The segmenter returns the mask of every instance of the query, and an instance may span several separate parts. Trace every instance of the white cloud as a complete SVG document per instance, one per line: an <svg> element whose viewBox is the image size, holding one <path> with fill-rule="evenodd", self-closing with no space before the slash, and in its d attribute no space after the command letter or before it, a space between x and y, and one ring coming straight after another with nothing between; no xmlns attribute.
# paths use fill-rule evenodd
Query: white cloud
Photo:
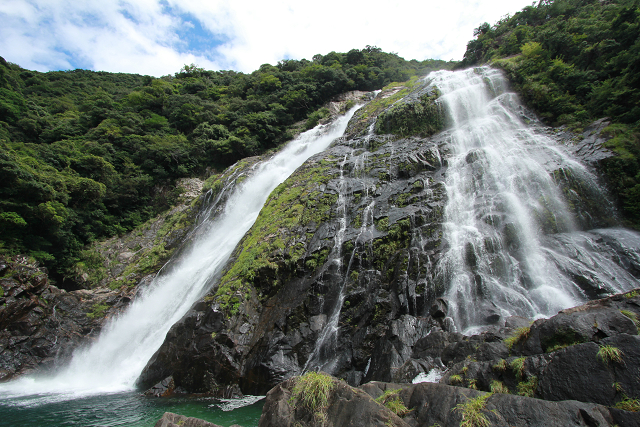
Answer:
<svg viewBox="0 0 640 427"><path fill-rule="evenodd" d="M290 0L259 1L255 0L166 0L172 10L193 16L216 37L227 41L212 51L186 51L186 42L178 37L181 26L186 26L179 15L169 13L158 0L4 0L0 6L0 55L26 68L44 71L79 67L100 70L158 75L174 73L184 64L195 63L207 69L233 69L250 72L264 63L274 64L284 58L310 58L317 53L325 54L333 50L341 52L372 45L397 53L406 59L461 59L474 28L486 21L492 24L507 13L514 13L529 4L531 0L435 0L383 2L378 0L367 1L327 0L320 2L305 2Z"/></svg>

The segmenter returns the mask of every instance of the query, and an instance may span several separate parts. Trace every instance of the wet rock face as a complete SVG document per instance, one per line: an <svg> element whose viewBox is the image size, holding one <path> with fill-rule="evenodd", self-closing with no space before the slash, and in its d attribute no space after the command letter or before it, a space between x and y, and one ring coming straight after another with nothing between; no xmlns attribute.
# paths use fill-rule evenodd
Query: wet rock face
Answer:
<svg viewBox="0 0 640 427"><path fill-rule="evenodd" d="M269 388L312 364L348 378L356 385L365 377L372 353L380 336L399 342L394 348L398 367L407 360L414 342L438 322L428 316L436 296L432 266L437 263L441 242L440 224L444 202L440 148L442 141L413 138L395 141L385 136L368 135L339 141L327 151L315 157L298 171L270 198L255 225L238 247L218 286L178 324L169 332L165 343L142 374L141 385L150 386L170 375L187 390L215 392L235 382L246 393L265 393ZM338 334L325 338L323 347L316 347L333 315ZM246 257L255 247L265 248L262 254Z"/></svg>
<svg viewBox="0 0 640 427"><path fill-rule="evenodd" d="M503 340L514 327L483 293L482 277L476 275L478 301L474 304L483 311L485 327L491 332L475 339L457 335L447 301L442 299L448 278L439 262L450 243L443 239L443 217L446 201L445 180L450 134L446 131L431 137L374 134L376 119L384 109L368 105L354 117L344 137L310 160L272 193L256 222L238 246L214 287L172 330L139 379L140 386L148 388L170 376L187 391L228 394L240 387L243 393L263 394L271 387L305 370L323 369L356 385L368 380L409 381L410 377L449 364L454 364L471 355L486 361L509 356ZM541 239L546 247L561 254L555 262L560 272L572 278L589 298L601 298L613 291L602 286L602 275L615 275L624 269L623 288L632 288L639 278L638 258L607 231L559 234L552 220ZM601 273L571 261L571 242L582 238L584 246L597 247L612 268ZM572 205L577 212L594 204L592 194L575 184L568 193L576 197ZM502 244L510 250L509 256L519 261L521 241L505 227ZM585 224L606 224L606 206L584 219ZM472 247L466 249L465 264L473 271L479 262ZM433 105L432 94L417 91L418 99ZM501 275L501 257L492 261L492 269ZM582 145L598 144L596 136L603 126L595 125L594 139ZM390 125L402 125L401 117L388 117ZM571 180L571 175L559 170L558 179ZM410 135L430 133L413 127ZM421 342L431 331L433 344ZM409 119L418 117L413 105ZM467 161L476 162L473 151ZM640 247L640 240L629 246Z"/></svg>
<svg viewBox="0 0 640 427"><path fill-rule="evenodd" d="M91 291L83 290L67 292L50 284L45 270L40 268L25 257L18 256L11 259L0 259L0 285L2 292L0 296L0 381L5 381L35 369L46 370L64 362L76 347L87 342L98 334L108 312L128 303L129 297L117 292L101 290Z"/></svg>

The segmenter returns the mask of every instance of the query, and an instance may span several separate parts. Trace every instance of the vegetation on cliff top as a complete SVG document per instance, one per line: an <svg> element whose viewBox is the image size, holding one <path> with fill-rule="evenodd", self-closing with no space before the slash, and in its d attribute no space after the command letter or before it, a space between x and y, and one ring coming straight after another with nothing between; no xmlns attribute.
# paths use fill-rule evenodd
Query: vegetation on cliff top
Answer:
<svg viewBox="0 0 640 427"><path fill-rule="evenodd" d="M83 246L92 241L131 230L173 204L180 190L172 187L177 178L206 175L211 169L219 170L244 157L263 153L291 138L300 122L309 127L325 114L319 107L336 95L351 90L371 90L452 64L437 60L409 61L375 47L314 56L312 60L283 60L274 66L266 64L250 74L227 71L208 71L191 64L172 75L156 78L145 76L79 70L43 73L23 69L0 58L0 249L0 253L27 253L44 262L55 278L72 277Z"/></svg>
<svg viewBox="0 0 640 427"><path fill-rule="evenodd" d="M409 61L371 46L361 50L313 56L312 60L283 60L274 66L266 64L250 74L227 71L208 71L191 64L171 76L156 77L79 70L43 73L23 69L0 59L0 254L26 253L45 263L55 280L73 276L86 243L132 230L174 203L180 191L172 186L177 178L203 175L221 169L246 156L267 152L290 138L300 126L310 126L327 113L318 108L334 96L349 90L374 90L396 81L400 90L383 101L386 107L416 84L415 77L437 68L449 68L455 64L437 60ZM640 227L640 9L639 0L544 0L492 25L485 23L478 27L460 66L489 63L504 69L523 98L547 123L580 129L592 120L607 116L614 122L603 131L612 138L606 144L619 155L601 163L611 189L617 198L628 225ZM378 125L377 133L430 134L443 126L429 96L417 103L395 106ZM413 125L427 113L436 120L422 127ZM372 112L373 105L359 114L363 127Z"/></svg>
<svg viewBox="0 0 640 427"><path fill-rule="evenodd" d="M485 22L474 31L476 38L468 43L464 58L459 67L465 67L482 63L490 63L505 70L519 94L548 123L554 125L567 125L577 130L596 119L607 117L614 123L604 130L611 138L606 146L619 154L616 158L606 160L602 165L611 189L617 197L629 225L640 227L640 103L640 3L636 0L542 0L535 6L529 6L512 16L507 16L492 26Z"/></svg>

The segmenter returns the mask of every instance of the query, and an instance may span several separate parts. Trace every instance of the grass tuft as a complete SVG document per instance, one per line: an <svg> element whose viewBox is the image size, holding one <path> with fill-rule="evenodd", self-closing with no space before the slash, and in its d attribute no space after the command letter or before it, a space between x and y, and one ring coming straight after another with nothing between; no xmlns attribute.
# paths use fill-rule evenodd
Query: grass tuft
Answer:
<svg viewBox="0 0 640 427"><path fill-rule="evenodd" d="M522 396L529 397L534 397L534 395L538 385L538 381L536 376L532 376L525 382L521 382L517 384L517 393Z"/></svg>
<svg viewBox="0 0 640 427"><path fill-rule="evenodd" d="M637 289L623 295L627 298L632 298L640 294L640 290Z"/></svg>
<svg viewBox="0 0 640 427"><path fill-rule="evenodd" d="M455 374L450 376L449 380L451 384L459 384L463 382L463 380L462 376L458 374Z"/></svg>
<svg viewBox="0 0 640 427"><path fill-rule="evenodd" d="M526 358L525 357L521 357L513 360L510 364L510 366L513 371L519 378L523 378L524 376L524 372L525 368L524 366Z"/></svg>
<svg viewBox="0 0 640 427"><path fill-rule="evenodd" d="M508 366L506 361L504 359L500 359L496 364L492 366L492 369L496 371L503 372L505 372L506 371Z"/></svg>
<svg viewBox="0 0 640 427"><path fill-rule="evenodd" d="M490 389L492 393L506 394L510 394L509 390L501 381L497 380L493 380L490 386Z"/></svg>
<svg viewBox="0 0 640 427"><path fill-rule="evenodd" d="M530 332L530 327L521 327L516 329L516 331L509 337L504 340L505 344L510 351L517 344L525 341L528 339Z"/></svg>
<svg viewBox="0 0 640 427"><path fill-rule="evenodd" d="M632 399L626 396L624 396L623 400L620 401L616 403L614 407L617 409L634 412L640 412L640 401L637 399Z"/></svg>
<svg viewBox="0 0 640 427"><path fill-rule="evenodd" d="M483 412L488 411L485 409L486 401L493 393L488 393L472 399L468 399L465 403L461 403L455 406L453 410L462 412L462 419L459 427L489 427L490 423L486 416Z"/></svg>
<svg viewBox="0 0 640 427"><path fill-rule="evenodd" d="M602 345L597 353L597 357L601 359L607 366L611 362L622 363L623 361L622 359L623 353L621 350L615 347L607 345Z"/></svg>
<svg viewBox="0 0 640 427"><path fill-rule="evenodd" d="M399 396L400 389L393 390L386 390L382 395L375 399L375 401L383 405L390 410L400 417L405 416L410 410L405 406L403 402Z"/></svg>
<svg viewBox="0 0 640 427"><path fill-rule="evenodd" d="M299 404L315 413L318 412L322 413L328 406L329 395L335 387L335 383L333 378L327 374L316 372L308 372L296 380L289 403L296 408Z"/></svg>

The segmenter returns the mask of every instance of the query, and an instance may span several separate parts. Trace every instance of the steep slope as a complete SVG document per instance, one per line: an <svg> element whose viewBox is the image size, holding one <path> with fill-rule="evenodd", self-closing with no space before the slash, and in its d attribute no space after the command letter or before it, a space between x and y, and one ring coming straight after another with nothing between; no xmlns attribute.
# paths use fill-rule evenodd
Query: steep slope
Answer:
<svg viewBox="0 0 640 427"><path fill-rule="evenodd" d="M311 128L330 113L322 106L339 94L352 90L373 90L395 80L405 80L416 74L454 65L441 60L409 61L371 46L361 50L313 56L313 60L282 60L275 66L265 64L251 74L228 71L207 71L192 64L171 75L155 78L148 76L79 70L42 73L23 69L0 58L0 254L28 254L45 265L59 286L69 290L96 284L77 279L78 264L87 260L81 250L86 244L130 231L176 203L176 179L208 176L213 171L220 171L243 158L263 154L291 139L302 130Z"/></svg>
<svg viewBox="0 0 640 427"><path fill-rule="evenodd" d="M272 193L254 225L235 250L218 284L172 329L138 381L146 388L170 376L178 390L232 395L236 393L262 393L283 380L306 370L323 369L356 385L367 379L397 380L400 367L410 359L413 345L431 331L498 326L515 313L529 317L549 315L578 302L637 286L638 244L636 234L578 231L612 223L611 212L583 166L564 153L577 150L593 161L609 156L591 130L574 145L540 126L506 89L506 83L497 72L479 69L482 91L514 128L509 128L525 148L500 155L517 157L538 149L547 154L538 160L544 172L539 179L552 184L532 190L527 186L534 174L510 180L535 196L521 212L530 224L537 253L555 275L540 280L527 264L533 247L517 216L509 207L494 205L494 213L480 218L494 235L454 247L464 257L462 266L450 268L450 249L456 245L445 222L452 191L449 176L453 164L462 161L475 166L476 174L469 182L490 193L467 193L468 205L475 206L501 192L482 185L479 180L496 172L483 168L486 148L477 147L461 152L453 143L459 132L439 96L441 89L424 80L389 86L353 118L346 136L312 159ZM565 195L562 210L546 199L557 184ZM605 282L597 264L620 273L621 280ZM460 274L470 279L471 293L456 292ZM413 375L435 366L413 366ZM558 212L565 209L568 220L563 224ZM519 302L529 298L534 302L524 307ZM462 315L473 307L473 317ZM515 277L513 289L506 279ZM449 130L432 135L446 126Z"/></svg>

